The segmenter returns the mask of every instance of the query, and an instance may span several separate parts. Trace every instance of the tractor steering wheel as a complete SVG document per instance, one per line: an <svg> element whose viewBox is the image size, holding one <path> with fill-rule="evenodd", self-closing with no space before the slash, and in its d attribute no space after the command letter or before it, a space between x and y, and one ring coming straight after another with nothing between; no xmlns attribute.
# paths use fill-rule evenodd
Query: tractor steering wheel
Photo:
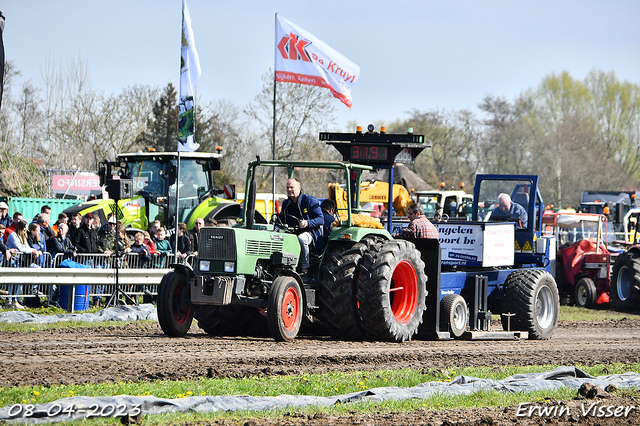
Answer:
<svg viewBox="0 0 640 426"><path fill-rule="evenodd" d="M291 232L296 233L301 228L297 224L300 219L295 216L289 214L283 213L278 214L273 214L271 218L272 223L278 228L286 232ZM281 220L280 215L284 215L284 216L292 218L296 220L296 225L290 228L289 225Z"/></svg>

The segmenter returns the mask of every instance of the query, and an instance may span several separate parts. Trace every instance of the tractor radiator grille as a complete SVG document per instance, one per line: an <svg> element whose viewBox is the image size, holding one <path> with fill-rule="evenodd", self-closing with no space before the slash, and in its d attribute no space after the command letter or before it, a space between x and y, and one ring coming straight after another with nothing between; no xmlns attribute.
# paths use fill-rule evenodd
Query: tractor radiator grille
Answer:
<svg viewBox="0 0 640 426"><path fill-rule="evenodd" d="M283 251L283 241L267 241L247 240L246 245L246 255L253 255L261 257L270 257L273 252L279 251L279 252Z"/></svg>
<svg viewBox="0 0 640 426"><path fill-rule="evenodd" d="M200 232L198 253L198 257L202 259L209 259L223 261L236 261L236 244L234 231L230 228L221 228L215 227L213 228L203 228Z"/></svg>

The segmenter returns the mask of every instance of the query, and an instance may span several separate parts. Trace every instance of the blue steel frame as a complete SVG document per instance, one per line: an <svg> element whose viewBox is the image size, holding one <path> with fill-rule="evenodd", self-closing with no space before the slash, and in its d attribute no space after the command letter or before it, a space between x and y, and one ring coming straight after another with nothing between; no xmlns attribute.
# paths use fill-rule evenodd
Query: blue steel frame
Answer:
<svg viewBox="0 0 640 426"><path fill-rule="evenodd" d="M466 270L460 269L450 272L441 272L440 277L440 301L446 294L462 294L469 303L473 293L473 289L475 285L476 276L482 275L487 277L488 285L489 306L493 313L499 313L499 300L503 284L509 275L516 270L525 268L534 269L543 269L555 276L555 264L549 256L550 250L550 241L546 242L547 246L543 254L535 254L535 243L542 235L542 213L544 209L544 204L538 187L539 177L534 175L508 175L482 174L476 176L474 191L473 210L472 221L478 222L478 207L480 186L483 180L520 181L531 181L531 195L535 195L534 201L529 203L528 208L529 221L527 229L516 229L515 238L521 248L528 242L532 247L531 252L515 252L514 264L513 268L475 268Z"/></svg>

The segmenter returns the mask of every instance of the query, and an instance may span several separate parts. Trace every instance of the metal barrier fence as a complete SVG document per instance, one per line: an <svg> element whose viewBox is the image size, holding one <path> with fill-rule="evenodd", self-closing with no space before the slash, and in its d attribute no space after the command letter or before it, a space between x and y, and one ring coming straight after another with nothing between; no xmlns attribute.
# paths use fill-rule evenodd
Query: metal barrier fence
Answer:
<svg viewBox="0 0 640 426"><path fill-rule="evenodd" d="M44 298L47 305L59 306L60 286L90 285L89 297L94 300L110 296L116 292L116 261L117 267L118 286L129 297L145 296L146 301L152 301L162 277L169 271L170 264L175 263L175 258L170 254L153 254L150 260L136 253L129 253L122 255L116 260L115 256L106 256L102 254L79 254L68 259L61 253L52 258L48 252L36 258L30 254L18 253L7 259L0 255L0 289L5 290L8 294L0 297L9 298ZM196 257L192 255L184 259L179 259L179 262L193 265ZM78 267L66 267L60 265L66 260L76 261ZM69 293L69 300L73 301L73 287ZM68 306L68 310L72 310L73 306Z"/></svg>

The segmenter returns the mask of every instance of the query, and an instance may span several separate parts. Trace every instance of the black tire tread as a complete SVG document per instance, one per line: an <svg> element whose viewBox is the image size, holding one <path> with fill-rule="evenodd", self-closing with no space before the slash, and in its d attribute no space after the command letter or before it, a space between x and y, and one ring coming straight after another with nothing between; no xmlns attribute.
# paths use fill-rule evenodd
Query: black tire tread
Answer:
<svg viewBox="0 0 640 426"><path fill-rule="evenodd" d="M193 309L191 309L189 318L186 325L178 325L175 321L173 314L174 281L179 279L188 280L184 273L177 271L173 271L164 275L159 286L158 293L158 298L157 311L158 321L164 333L169 336L174 337L182 337L189 331L193 317Z"/></svg>
<svg viewBox="0 0 640 426"><path fill-rule="evenodd" d="M269 298L267 313L267 321L270 334L275 340L281 342L294 340L299 332L304 314L304 301L301 286L295 278L283 275L278 277L274 280ZM296 319L296 327L291 331L285 330L282 308L282 303L284 300L284 294L288 288L294 288L299 297L298 303L299 315Z"/></svg>
<svg viewBox="0 0 640 426"><path fill-rule="evenodd" d="M636 252L627 251L619 255L614 264L612 277L610 284L610 300L615 308L622 311L626 311L635 309L637 304L636 302L639 296L637 291L634 291L634 286L640 286L640 255ZM633 281L629 296L626 300L622 300L618 297L617 284L618 276L620 269L625 266L632 271Z"/></svg>
<svg viewBox="0 0 640 426"><path fill-rule="evenodd" d="M591 278L587 277L583 277L578 280L575 284L574 300L577 307L588 308L592 308L596 305L597 292L596 287L594 282ZM585 287L587 297L583 306L579 304L578 294L581 287Z"/></svg>
<svg viewBox="0 0 640 426"><path fill-rule="evenodd" d="M503 314L509 312L515 314L511 319L511 330L525 331L529 332L529 339L540 340L547 340L552 336L557 326L559 314L559 297L557 287L551 274L541 269L521 269L511 273L504 284L501 296L501 310ZM546 329L542 329L537 322L535 310L537 292L544 280L554 295L553 325ZM507 330L507 318L502 316L503 329Z"/></svg>
<svg viewBox="0 0 640 426"><path fill-rule="evenodd" d="M468 325L469 317L469 312L467 307L466 312L466 317L465 326L462 331L456 330L452 327L453 319L453 310L454 306L458 303L464 303L466 308L466 303L463 297L459 295L455 294L448 294L442 298L441 302L441 323L446 324L448 330L454 338L460 338L466 329Z"/></svg>
<svg viewBox="0 0 640 426"><path fill-rule="evenodd" d="M225 305L223 306L197 306L194 313L195 318L198 320L198 326L209 335L214 336L223 336L232 337L236 336L245 337L265 337L269 336L269 332L266 318L261 315L256 308L239 305Z"/></svg>
<svg viewBox="0 0 640 426"><path fill-rule="evenodd" d="M361 324L368 337L375 340L403 342L410 340L418 331L419 327L423 320L423 315L426 308L426 284L427 278L424 271L425 266L414 244L405 240L390 240L374 247L365 254L357 287L358 312L361 319ZM400 324L395 318L391 309L389 291L395 267L400 260L409 260L413 265L418 276L419 292L418 303L413 317L405 324Z"/></svg>
<svg viewBox="0 0 640 426"><path fill-rule="evenodd" d="M365 253L370 250L372 246L381 244L381 237L367 237L349 247L339 244L333 245L329 252L325 254L326 260L320 275L318 296L317 300L320 310L315 314L326 327L333 337L343 340L357 341L365 339L366 335L360 324L355 293L356 279Z"/></svg>

